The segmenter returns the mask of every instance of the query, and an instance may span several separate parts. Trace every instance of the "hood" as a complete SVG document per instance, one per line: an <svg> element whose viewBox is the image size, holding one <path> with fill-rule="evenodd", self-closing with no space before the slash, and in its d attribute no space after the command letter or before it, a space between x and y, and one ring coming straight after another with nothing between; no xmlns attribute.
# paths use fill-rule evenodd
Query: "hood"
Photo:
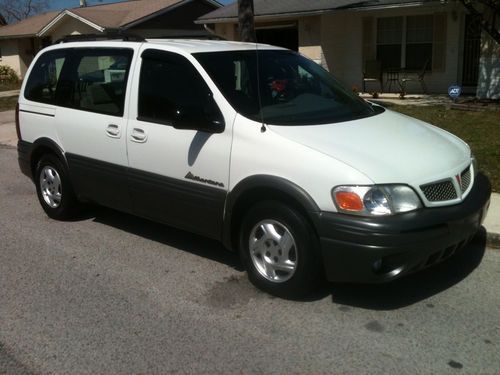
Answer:
<svg viewBox="0 0 500 375"><path fill-rule="evenodd" d="M420 184L451 176L459 168L470 162L470 149L466 143L449 133L419 120L387 110L382 113L371 117L353 121L322 125L288 126L270 125L270 130L281 136L332 157L354 168L367 176L375 183L395 183Z"/></svg>

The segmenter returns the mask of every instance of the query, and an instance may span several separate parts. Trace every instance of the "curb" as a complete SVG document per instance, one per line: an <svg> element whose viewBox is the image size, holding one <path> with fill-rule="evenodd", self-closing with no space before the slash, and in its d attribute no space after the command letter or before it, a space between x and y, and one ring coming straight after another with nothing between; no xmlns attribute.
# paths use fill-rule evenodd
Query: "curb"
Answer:
<svg viewBox="0 0 500 375"><path fill-rule="evenodd" d="M495 250L500 250L500 235L499 233L495 233L487 232L486 235L486 245L490 247L495 248Z"/></svg>

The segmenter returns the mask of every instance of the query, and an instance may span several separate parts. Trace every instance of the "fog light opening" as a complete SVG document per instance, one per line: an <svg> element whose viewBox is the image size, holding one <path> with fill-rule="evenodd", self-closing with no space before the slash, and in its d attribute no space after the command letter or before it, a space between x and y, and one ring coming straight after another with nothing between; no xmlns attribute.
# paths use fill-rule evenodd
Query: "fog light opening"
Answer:
<svg viewBox="0 0 500 375"><path fill-rule="evenodd" d="M381 258L374 261L372 265L373 272L379 275L385 275L390 277L394 277L400 274L404 269L404 265L399 265L389 264L392 262L388 262Z"/></svg>

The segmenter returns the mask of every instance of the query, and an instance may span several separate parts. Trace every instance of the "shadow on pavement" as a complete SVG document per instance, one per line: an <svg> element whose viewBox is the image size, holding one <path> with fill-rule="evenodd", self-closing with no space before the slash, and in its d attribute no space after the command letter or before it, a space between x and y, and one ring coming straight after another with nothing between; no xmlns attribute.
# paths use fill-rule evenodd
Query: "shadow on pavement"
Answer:
<svg viewBox="0 0 500 375"><path fill-rule="evenodd" d="M475 238L466 246L449 259L433 267L401 278L385 284L329 284L322 292L324 296L331 295L333 303L375 310L391 310L404 307L426 299L443 291L457 284L464 279L479 266L484 255L486 244L486 231L482 227Z"/></svg>
<svg viewBox="0 0 500 375"><path fill-rule="evenodd" d="M153 241L215 261L225 264L239 271L243 271L244 269L240 262L238 254L227 250L223 246L220 242L188 232L180 230L142 218L101 207L93 207L89 210L88 215L82 216L88 218L92 217L95 222L101 223Z"/></svg>
<svg viewBox="0 0 500 375"><path fill-rule="evenodd" d="M308 303L329 297L336 304L375 310L392 310L411 305L437 294L457 284L464 279L480 265L486 248L486 231L482 227L476 237L466 246L449 259L433 267L401 278L385 284L349 284L325 283L316 293L300 301ZM213 240L131 215L100 207L94 207L84 216L98 222L202 257L225 264L240 272L244 270L237 253L226 250L218 241Z"/></svg>

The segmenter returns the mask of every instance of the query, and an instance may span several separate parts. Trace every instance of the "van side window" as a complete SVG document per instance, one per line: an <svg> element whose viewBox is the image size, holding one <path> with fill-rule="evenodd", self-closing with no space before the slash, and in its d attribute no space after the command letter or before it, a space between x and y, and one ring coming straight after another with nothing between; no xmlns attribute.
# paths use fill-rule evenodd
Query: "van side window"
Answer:
<svg viewBox="0 0 500 375"><path fill-rule="evenodd" d="M37 61L33 68L26 86L25 93L26 99L37 102L49 104L55 104L56 96L56 89L66 58L67 51L51 51L42 55Z"/></svg>
<svg viewBox="0 0 500 375"><path fill-rule="evenodd" d="M71 55L71 69L65 71L58 87L58 104L62 106L105 114L119 116L123 116L127 82L133 51L129 49L91 48L87 49L74 49Z"/></svg>
<svg viewBox="0 0 500 375"><path fill-rule="evenodd" d="M183 56L170 52L148 49L142 55L142 62L139 87L138 116L140 120L169 125L181 113L207 113L207 100L210 90L196 68Z"/></svg>

